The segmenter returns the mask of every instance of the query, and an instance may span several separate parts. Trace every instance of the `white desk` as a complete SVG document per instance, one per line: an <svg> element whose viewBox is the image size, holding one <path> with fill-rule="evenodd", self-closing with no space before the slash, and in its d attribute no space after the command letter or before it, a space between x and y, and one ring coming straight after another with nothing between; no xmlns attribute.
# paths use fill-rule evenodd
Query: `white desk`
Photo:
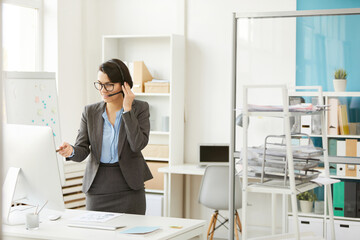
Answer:
<svg viewBox="0 0 360 240"><path fill-rule="evenodd" d="M127 214L120 216L116 219L121 225L125 225L126 227L115 231L107 230L101 230L85 228L78 228L66 226L70 219L79 215L88 212L83 210L66 210L62 214L62 218L52 222L47 219L47 215L55 212L48 210L44 210L40 215L41 222L39 229L30 231L25 229L25 225L11 226L7 225L3 225L3 235L2 239L10 240L29 239L43 239L82 240L97 240L101 239L105 240L118 239L146 239L150 240L159 239L189 239L197 236L201 239L205 239L205 220L195 220L175 218L155 217L151 216L133 215ZM141 235L132 235L119 233L122 231L137 226L158 226L160 229L152 233ZM179 229L171 228L170 226L183 226Z"/></svg>
<svg viewBox="0 0 360 240"><path fill-rule="evenodd" d="M159 168L158 171L164 173L164 216L169 216L169 210L170 206L169 195L170 190L169 189L168 180L169 174L180 174L185 175L185 216L186 218L190 218L190 184L191 180L190 179L191 175L200 175L200 176L204 175L205 169L206 168L202 168L197 164L181 164L183 165L179 165L168 167Z"/></svg>
<svg viewBox="0 0 360 240"><path fill-rule="evenodd" d="M191 196L190 191L191 193L191 178L190 180L191 175L196 175L200 176L204 175L205 169L206 168L199 167L199 164L184 164L180 165L175 165L175 166L159 168L158 171L164 173L164 216L169 216L169 211L170 207L169 194L170 190L169 189L168 180L169 174L180 174L185 175L185 216L186 218L190 218L190 214ZM249 181L257 181L260 179L256 178L249 177ZM216 165L229 165L225 163L224 163L220 163Z"/></svg>

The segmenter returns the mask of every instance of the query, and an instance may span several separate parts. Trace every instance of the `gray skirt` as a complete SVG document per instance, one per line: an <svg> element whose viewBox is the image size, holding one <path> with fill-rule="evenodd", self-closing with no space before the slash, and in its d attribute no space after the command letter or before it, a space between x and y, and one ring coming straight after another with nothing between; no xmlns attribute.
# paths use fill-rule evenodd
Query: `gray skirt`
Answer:
<svg viewBox="0 0 360 240"><path fill-rule="evenodd" d="M100 165L94 180L89 190L86 194L86 210L112 212L144 215L146 210L145 189L134 190L129 187L124 178L120 168L119 163L110 164L100 163Z"/></svg>

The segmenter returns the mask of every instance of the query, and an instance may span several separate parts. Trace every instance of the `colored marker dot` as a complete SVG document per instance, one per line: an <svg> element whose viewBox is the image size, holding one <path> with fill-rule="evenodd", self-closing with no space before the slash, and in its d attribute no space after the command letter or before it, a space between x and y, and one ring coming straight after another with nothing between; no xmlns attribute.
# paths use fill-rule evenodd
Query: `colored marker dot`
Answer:
<svg viewBox="0 0 360 240"><path fill-rule="evenodd" d="M55 124L55 120L53 123Z"/></svg>
<svg viewBox="0 0 360 240"><path fill-rule="evenodd" d="M48 123L46 123L46 126L48 126Z"/></svg>
<svg viewBox="0 0 360 240"><path fill-rule="evenodd" d="M32 124L33 123L36 121L32 120Z"/></svg>
<svg viewBox="0 0 360 240"><path fill-rule="evenodd" d="M51 96L48 97L51 98Z"/></svg>
<svg viewBox="0 0 360 240"><path fill-rule="evenodd" d="M44 119L42 119L42 122L44 122Z"/></svg>
<svg viewBox="0 0 360 240"><path fill-rule="evenodd" d="M55 132L54 134L53 132L54 138L56 136Z"/></svg>
<svg viewBox="0 0 360 240"><path fill-rule="evenodd" d="M51 121L53 121L53 118L51 118Z"/></svg>

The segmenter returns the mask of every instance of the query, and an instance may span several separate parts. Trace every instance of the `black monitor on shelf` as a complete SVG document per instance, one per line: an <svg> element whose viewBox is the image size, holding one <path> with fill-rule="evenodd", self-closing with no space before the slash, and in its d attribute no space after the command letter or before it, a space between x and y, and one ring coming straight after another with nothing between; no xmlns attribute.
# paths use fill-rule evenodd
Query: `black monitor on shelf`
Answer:
<svg viewBox="0 0 360 240"><path fill-rule="evenodd" d="M200 144L199 147L199 159L200 165L205 167L206 166L210 164L228 164L229 162L229 144Z"/></svg>

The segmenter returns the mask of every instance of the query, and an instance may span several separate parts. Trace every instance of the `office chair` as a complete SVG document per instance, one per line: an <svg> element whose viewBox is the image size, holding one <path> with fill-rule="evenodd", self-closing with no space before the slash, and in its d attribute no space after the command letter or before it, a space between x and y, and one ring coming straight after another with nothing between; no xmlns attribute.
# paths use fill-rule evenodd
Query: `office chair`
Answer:
<svg viewBox="0 0 360 240"><path fill-rule="evenodd" d="M205 170L204 177L203 175L199 196L199 203L207 207L215 210L211 218L207 233L207 239L212 240L215 230L222 226L228 228L224 224L228 222L228 219L219 214L219 210L229 210L229 166L209 165ZM241 208L242 206L241 188L240 179L237 177L235 177L235 209ZM238 214L237 209L234 213L235 215L235 233L236 239L239 239L238 230L242 232L241 222ZM220 225L216 227L216 223L220 215L224 220L222 223L219 219Z"/></svg>

